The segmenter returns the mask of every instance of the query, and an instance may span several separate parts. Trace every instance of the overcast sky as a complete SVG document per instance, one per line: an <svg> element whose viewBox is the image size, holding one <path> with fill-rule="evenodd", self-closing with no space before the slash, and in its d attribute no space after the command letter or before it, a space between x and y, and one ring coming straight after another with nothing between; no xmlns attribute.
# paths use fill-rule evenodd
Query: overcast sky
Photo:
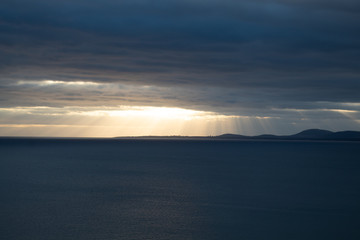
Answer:
<svg viewBox="0 0 360 240"><path fill-rule="evenodd" d="M182 108L230 118L237 122L231 129L203 132L198 134L216 134L225 131L252 135L262 133L287 134L308 128L323 128L331 130L360 130L360 0L242 0L160 0L156 1L136 0L74 0L70 1L46 0L3 0L0 4L0 135L30 135L31 127L24 129L24 118L30 124L51 124L43 116L54 116L54 111L58 112L57 124L69 125L72 120L63 120L67 110L74 112L93 112L101 109L120 110L125 106ZM45 135L33 130L31 134ZM47 111L39 113L39 106ZM192 134L179 131L174 134Z"/></svg>

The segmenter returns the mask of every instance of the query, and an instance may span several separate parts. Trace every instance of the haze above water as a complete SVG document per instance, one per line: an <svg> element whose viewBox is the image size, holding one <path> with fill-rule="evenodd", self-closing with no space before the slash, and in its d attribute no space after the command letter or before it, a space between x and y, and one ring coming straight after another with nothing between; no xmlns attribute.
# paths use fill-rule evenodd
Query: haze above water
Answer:
<svg viewBox="0 0 360 240"><path fill-rule="evenodd" d="M109 140L10 139L2 138L0 142L0 193L0 236L6 240L44 239L48 240L79 239L134 239L285 239L360 239L360 142L353 142L221 141L171 140Z"/></svg>

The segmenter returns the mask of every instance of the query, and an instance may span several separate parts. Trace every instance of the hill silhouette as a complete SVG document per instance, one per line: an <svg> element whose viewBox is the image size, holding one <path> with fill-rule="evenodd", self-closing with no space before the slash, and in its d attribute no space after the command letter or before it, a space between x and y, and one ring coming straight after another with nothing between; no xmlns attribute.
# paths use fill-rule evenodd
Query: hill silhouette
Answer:
<svg viewBox="0 0 360 240"><path fill-rule="evenodd" d="M325 138L330 136L330 135L334 133L331 131L319 129L308 129L293 135L291 135L291 137L296 138Z"/></svg>
<svg viewBox="0 0 360 240"><path fill-rule="evenodd" d="M266 134L255 136L248 136L232 134L225 134L217 136L214 138L223 139L249 139L284 140L339 140L360 141L360 131L346 131L334 132L326 130L320 129L309 129L298 133L297 134L281 136Z"/></svg>

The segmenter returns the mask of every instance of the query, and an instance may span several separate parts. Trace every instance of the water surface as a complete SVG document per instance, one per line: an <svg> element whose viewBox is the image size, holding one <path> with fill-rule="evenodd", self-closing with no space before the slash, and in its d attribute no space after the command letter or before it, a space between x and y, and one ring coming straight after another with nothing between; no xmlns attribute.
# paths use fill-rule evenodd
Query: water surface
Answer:
<svg viewBox="0 0 360 240"><path fill-rule="evenodd" d="M223 141L162 140L42 139L17 139L1 138L0 143L0 235L7 240L44 239L48 240L73 239L115 239L275 239L360 239L360 143L350 142Z"/></svg>

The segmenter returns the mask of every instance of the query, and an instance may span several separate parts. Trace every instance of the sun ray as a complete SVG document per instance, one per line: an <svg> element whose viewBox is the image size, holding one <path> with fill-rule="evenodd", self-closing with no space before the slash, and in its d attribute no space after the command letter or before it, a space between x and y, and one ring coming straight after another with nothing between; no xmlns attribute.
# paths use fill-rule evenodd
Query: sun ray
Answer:
<svg viewBox="0 0 360 240"><path fill-rule="evenodd" d="M31 135L35 132L40 136L63 136L86 137L105 137L128 136L138 136L157 135L168 136L173 135L202 136L217 135L227 133L249 134L257 128L264 130L268 130L268 117L226 115L214 112L180 108L162 107L136 106L98 107L67 107L59 108L53 107L40 106L36 107L27 107L1 108L0 110L7 118L0 120L0 133L3 135L22 135L26 136ZM12 123L11 119L20 119Z"/></svg>

